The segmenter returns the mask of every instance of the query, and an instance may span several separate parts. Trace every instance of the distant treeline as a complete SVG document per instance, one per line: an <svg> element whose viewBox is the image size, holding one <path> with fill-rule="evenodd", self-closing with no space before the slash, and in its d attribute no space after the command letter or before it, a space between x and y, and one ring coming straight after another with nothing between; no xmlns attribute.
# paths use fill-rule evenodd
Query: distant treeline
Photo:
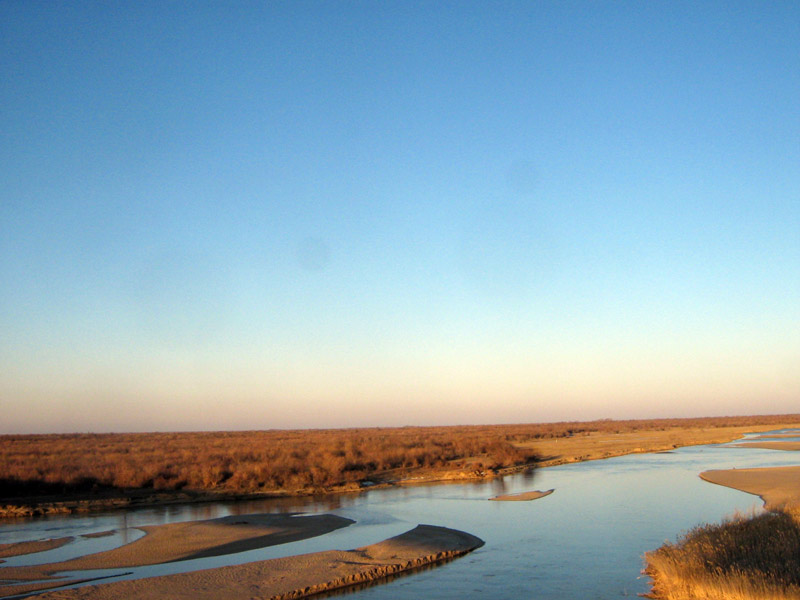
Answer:
<svg viewBox="0 0 800 600"><path fill-rule="evenodd" d="M0 498L9 499L33 496L74 494L85 495L108 490L190 490L241 493L279 491L309 491L396 477L413 470L486 472L534 463L537 457L530 449L517 446L544 438L556 438L597 432L623 432L681 427L717 427L776 424L800 420L800 415L769 416L625 421L610 420L519 425L377 428L322 430L279 430L236 432L14 435L0 436Z"/></svg>

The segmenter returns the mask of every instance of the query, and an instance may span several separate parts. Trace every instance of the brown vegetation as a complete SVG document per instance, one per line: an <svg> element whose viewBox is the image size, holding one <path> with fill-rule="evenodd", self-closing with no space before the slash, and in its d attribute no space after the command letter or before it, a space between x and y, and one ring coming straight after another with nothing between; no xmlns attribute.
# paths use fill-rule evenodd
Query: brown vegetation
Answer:
<svg viewBox="0 0 800 600"><path fill-rule="evenodd" d="M369 482L399 481L411 475L427 480L490 475L499 471L533 464L539 454L537 445L552 441L603 434L622 434L641 431L669 431L676 428L767 427L800 422L800 415L776 416L576 422L518 425L380 428L333 430L290 430L280 431L111 434L0 435L0 506L6 505L5 515L37 514L36 504L49 501L118 497L127 498L143 492L191 500L193 493L224 495L303 493L352 489ZM575 459L601 457L576 455Z"/></svg>
<svg viewBox="0 0 800 600"><path fill-rule="evenodd" d="M73 494L87 494L109 489L179 490L183 489L243 492L322 489L337 485L364 481L392 470L430 468L489 470L529 463L534 454L519 449L499 435L479 429L411 428L395 429L186 433L39 435L0 436L0 498Z"/></svg>
<svg viewBox="0 0 800 600"><path fill-rule="evenodd" d="M705 525L691 530L675 544L666 544L657 550L646 555L646 572L653 580L653 598L668 600L706 599L711 600L787 600L800 598L800 515L778 512L749 517L737 516L719 525Z"/></svg>

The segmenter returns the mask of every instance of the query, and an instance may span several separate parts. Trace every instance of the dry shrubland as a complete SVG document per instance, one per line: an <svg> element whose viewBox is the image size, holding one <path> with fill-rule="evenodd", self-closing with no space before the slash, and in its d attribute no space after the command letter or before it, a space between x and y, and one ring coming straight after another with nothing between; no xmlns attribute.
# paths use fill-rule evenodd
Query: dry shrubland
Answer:
<svg viewBox="0 0 800 600"><path fill-rule="evenodd" d="M653 580L653 592L651 597L666 600L704 599L709 600L785 600L800 598L800 514L790 511L747 516L738 515L720 524L700 526L690 531L674 544L666 544L657 550L646 555L646 572Z"/></svg>
<svg viewBox="0 0 800 600"><path fill-rule="evenodd" d="M39 435L3 436L0 440L0 496L7 498L25 496L71 494L111 489L200 490L247 492L287 490L310 490L364 481L379 474L398 469L460 469L489 470L529 463L534 459L532 452L518 449L500 435L492 435L480 430L433 428L385 429L183 433Z"/></svg>
<svg viewBox="0 0 800 600"><path fill-rule="evenodd" d="M0 498L7 500L25 497L58 496L89 496L102 492L140 490L191 490L233 493L310 491L391 478L415 469L427 472L454 471L487 472L536 462L534 450L520 446L536 440L602 432L616 433L678 427L720 427L750 425L766 425L800 421L800 416L775 416L617 421L570 422L520 425L380 428L325 430L279 430L240 432L198 432L174 433L10 435L0 436Z"/></svg>

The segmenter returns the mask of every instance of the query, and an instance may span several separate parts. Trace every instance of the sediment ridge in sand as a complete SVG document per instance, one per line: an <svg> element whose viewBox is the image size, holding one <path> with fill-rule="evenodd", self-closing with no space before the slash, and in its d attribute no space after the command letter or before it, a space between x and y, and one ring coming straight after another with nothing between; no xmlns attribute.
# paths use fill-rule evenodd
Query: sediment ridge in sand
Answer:
<svg viewBox="0 0 800 600"><path fill-rule="evenodd" d="M372 545L347 551L336 550L262 561L187 573L89 586L46 593L38 597L48 600L110 600L120 598L132 600L172 599L177 600L250 600L254 598L285 600L305 597L313 594L368 582L461 556L483 545L483 541L468 533L430 525L419 525L411 531Z"/></svg>

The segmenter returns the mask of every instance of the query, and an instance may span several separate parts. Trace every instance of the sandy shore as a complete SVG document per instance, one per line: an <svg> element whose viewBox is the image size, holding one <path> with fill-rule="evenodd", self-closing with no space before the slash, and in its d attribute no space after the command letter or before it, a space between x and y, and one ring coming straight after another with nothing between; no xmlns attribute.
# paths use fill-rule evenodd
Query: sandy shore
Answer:
<svg viewBox="0 0 800 600"><path fill-rule="evenodd" d="M700 474L701 478L709 482L729 487L761 497L767 510L783 510L789 508L795 511L800 505L800 466L791 466L787 467L776 467L706 471ZM797 437L796 432L786 434L768 434L756 437L768 441L732 444L736 447L757 448L775 450L800 450L800 443L780 440L785 437Z"/></svg>
<svg viewBox="0 0 800 600"><path fill-rule="evenodd" d="M541 439L519 445L523 447L529 447L537 451L542 458L536 466L544 467L613 457L635 453L663 452L686 446L729 443L740 439L744 434L756 431L767 431L779 428L797 427L797 424L787 424L764 426L698 427L673 427L658 429L641 430L621 433L593 432L586 434L578 434L565 438Z"/></svg>
<svg viewBox="0 0 800 600"><path fill-rule="evenodd" d="M735 444L731 446L740 447L757 448L774 450L795 451L800 451L800 442L776 441L746 442Z"/></svg>
<svg viewBox="0 0 800 600"><path fill-rule="evenodd" d="M352 520L332 515L294 516L281 514L261 514L255 515L233 516L210 520L142 527L148 534L129 544L104 552L88 555L65 561L27 567L0 567L0 581L37 581L51 579L57 572L107 568L121 568L165 563L235 553L315 537L352 524ZM11 593L6 589L0 589L0 598Z"/></svg>
<svg viewBox="0 0 800 600"><path fill-rule="evenodd" d="M9 596L25 594L31 594L38 592L60 587L69 584L76 584L92 580L84 579L75 579L71 580L61 579L52 579L47 581L27 583L12 585L0 585L0 598Z"/></svg>
<svg viewBox="0 0 800 600"><path fill-rule="evenodd" d="M551 490L541 491L537 490L513 494L499 495L488 499L494 501L529 501L538 499L549 495L553 493L555 489L549 489Z"/></svg>
<svg viewBox="0 0 800 600"><path fill-rule="evenodd" d="M55 538L42 540L28 541L4 544L0 544L0 558L4 558L45 551L60 547L68 543L75 538L69 536L67 537Z"/></svg>
<svg viewBox="0 0 800 600"><path fill-rule="evenodd" d="M706 481L756 495L762 498L765 508L769 510L780 510L800 503L800 466L780 467L724 470L712 470L701 473L700 477Z"/></svg>
<svg viewBox="0 0 800 600"><path fill-rule="evenodd" d="M132 600L158 599L185 600L248 600L259 598L280 600L304 597L312 594L367 582L460 556L482 545L482 540L467 533L445 528L419 524L414 530L376 544L348 551L329 551L180 574L97 585L45 593L40 598L50 600L111 600L121 598Z"/></svg>

